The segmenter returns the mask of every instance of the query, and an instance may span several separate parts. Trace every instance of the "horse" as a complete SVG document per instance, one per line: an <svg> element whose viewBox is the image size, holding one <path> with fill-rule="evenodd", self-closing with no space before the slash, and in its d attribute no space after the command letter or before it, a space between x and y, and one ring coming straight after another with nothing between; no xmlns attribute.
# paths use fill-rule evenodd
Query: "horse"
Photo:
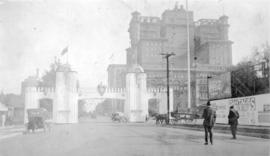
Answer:
<svg viewBox="0 0 270 156"><path fill-rule="evenodd" d="M167 122L168 118L167 114L156 114L158 113L154 114L154 116L156 120L156 124L163 124L164 121Z"/></svg>

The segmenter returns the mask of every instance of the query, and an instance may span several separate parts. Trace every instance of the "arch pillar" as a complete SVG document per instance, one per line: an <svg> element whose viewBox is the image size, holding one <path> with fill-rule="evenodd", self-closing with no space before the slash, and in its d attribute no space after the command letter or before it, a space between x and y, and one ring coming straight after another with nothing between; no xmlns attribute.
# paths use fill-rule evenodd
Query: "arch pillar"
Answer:
<svg viewBox="0 0 270 156"><path fill-rule="evenodd" d="M126 75L126 99L124 112L128 117L130 122L144 122L146 118L148 115L148 107L146 81L146 75L143 71L143 70L137 67L136 67Z"/></svg>
<svg viewBox="0 0 270 156"><path fill-rule="evenodd" d="M77 80L77 73L72 71L57 71L56 74L56 80L55 99L55 103L53 109L53 121L56 123L77 123L78 121L78 101Z"/></svg>

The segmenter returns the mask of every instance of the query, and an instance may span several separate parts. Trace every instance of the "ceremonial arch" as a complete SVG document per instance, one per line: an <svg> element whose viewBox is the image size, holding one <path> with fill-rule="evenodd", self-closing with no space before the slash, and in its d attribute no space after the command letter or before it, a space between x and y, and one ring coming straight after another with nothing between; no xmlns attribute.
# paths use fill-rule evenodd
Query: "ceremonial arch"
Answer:
<svg viewBox="0 0 270 156"><path fill-rule="evenodd" d="M25 122L27 122L27 109L37 108L44 107L51 110L52 114L52 118L53 122L58 123L78 123L78 100L89 99L104 99L108 98L117 99L125 99L124 110L124 114L128 117L130 122L144 122L148 114L148 103L150 99L156 99L160 102L157 109L159 113L166 113L167 111L166 95L167 91L165 88L147 88L146 81L147 76L143 69L139 65L135 65L131 67L126 75L126 88L108 88L104 87L104 91L101 95L98 91L90 93L85 90L80 90L77 85L78 80L77 78L77 74L75 71L67 70L60 69L56 71L55 88L37 87L25 87L24 91L25 109ZM170 112L173 108L173 93L170 89L171 94L170 99ZM40 103L45 99L47 100L47 104Z"/></svg>

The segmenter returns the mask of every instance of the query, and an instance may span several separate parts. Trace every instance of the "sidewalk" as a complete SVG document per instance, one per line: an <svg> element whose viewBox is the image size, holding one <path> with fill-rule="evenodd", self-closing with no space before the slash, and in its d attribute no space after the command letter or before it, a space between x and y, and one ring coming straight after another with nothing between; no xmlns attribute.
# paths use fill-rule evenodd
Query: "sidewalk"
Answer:
<svg viewBox="0 0 270 156"><path fill-rule="evenodd" d="M14 125L16 126L12 126L0 127L0 140L7 138L8 138L19 135L24 134L22 133L26 130L25 129L24 125Z"/></svg>
<svg viewBox="0 0 270 156"><path fill-rule="evenodd" d="M237 135L249 136L262 138L269 139L270 139L270 126L256 126L242 125L238 125ZM197 121L195 124L194 122L188 123L180 123L168 125L163 125L165 126L174 128L189 129L193 130L204 131L204 128L202 124L202 121ZM231 134L230 125L224 124L215 124L214 128L213 128L215 132L222 133L226 133Z"/></svg>

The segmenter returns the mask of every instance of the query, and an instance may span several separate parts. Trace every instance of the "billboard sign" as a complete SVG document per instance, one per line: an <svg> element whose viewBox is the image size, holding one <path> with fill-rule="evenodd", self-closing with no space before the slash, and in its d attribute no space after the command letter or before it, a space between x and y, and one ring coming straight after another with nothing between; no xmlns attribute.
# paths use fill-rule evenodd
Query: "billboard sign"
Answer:
<svg viewBox="0 0 270 156"><path fill-rule="evenodd" d="M230 73L228 72L226 73L225 73L212 77L208 79L209 95L209 99L222 99L231 97L231 80Z"/></svg>
<svg viewBox="0 0 270 156"><path fill-rule="evenodd" d="M239 120L239 124L246 125L259 125L270 126L270 94L262 94L260 95L252 96L235 98L211 101L211 105L216 109L217 118L216 121L218 123L227 124L228 122L229 107L232 106L238 111L240 116Z"/></svg>

